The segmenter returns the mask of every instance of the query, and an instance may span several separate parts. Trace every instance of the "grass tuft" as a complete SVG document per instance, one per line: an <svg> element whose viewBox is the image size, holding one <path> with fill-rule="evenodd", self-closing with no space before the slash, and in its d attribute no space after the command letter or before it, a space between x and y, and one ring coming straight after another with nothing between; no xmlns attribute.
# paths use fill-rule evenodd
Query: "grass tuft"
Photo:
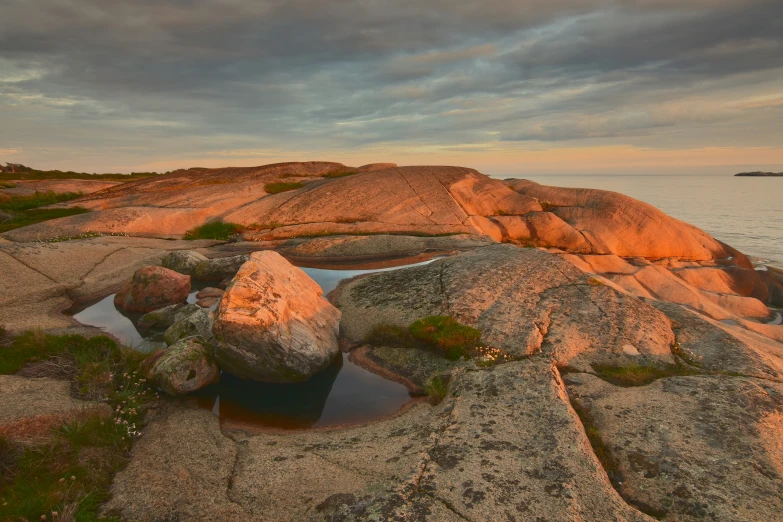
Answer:
<svg viewBox="0 0 783 522"><path fill-rule="evenodd" d="M303 187L305 185L300 182L277 182L273 183L269 183L264 186L265 191L270 194L275 194L298 189Z"/></svg>
<svg viewBox="0 0 783 522"><path fill-rule="evenodd" d="M55 367L67 366L73 377L81 397L105 400L111 407L112 416L89 410L54 429L50 438L32 445L13 440L10 432L0 438L0 520L68 520L87 521L98 520L98 508L107 498L113 475L127 464L133 441L141 435L141 422L147 405L154 399L155 393L137 373L143 354L119 346L109 337L84 338L76 335L48 335L40 329L23 333L0 351L0 373L12 373L24 366L23 373L47 361ZM44 372L60 371L45 367Z"/></svg>
<svg viewBox="0 0 783 522"><path fill-rule="evenodd" d="M659 366L655 365L641 365L637 364L628 366L594 365L592 367L598 376L609 383L617 386L626 387L644 386L662 378L678 376L684 376L699 375L702 373L696 369L683 365L675 364L671 364Z"/></svg>
<svg viewBox="0 0 783 522"><path fill-rule="evenodd" d="M430 404L437 405L446 397L448 390L448 380L443 378L441 375L436 375L426 384L425 391L430 400Z"/></svg>
<svg viewBox="0 0 783 522"><path fill-rule="evenodd" d="M242 231L243 227L238 224L219 221L214 221L187 231L183 238L187 240L209 239L220 240L227 240L231 239Z"/></svg>
<svg viewBox="0 0 783 522"><path fill-rule="evenodd" d="M437 348L450 360L456 360L465 355L479 344L481 337L481 331L459 323L451 316L430 316L415 322L409 326L409 332L415 338Z"/></svg>

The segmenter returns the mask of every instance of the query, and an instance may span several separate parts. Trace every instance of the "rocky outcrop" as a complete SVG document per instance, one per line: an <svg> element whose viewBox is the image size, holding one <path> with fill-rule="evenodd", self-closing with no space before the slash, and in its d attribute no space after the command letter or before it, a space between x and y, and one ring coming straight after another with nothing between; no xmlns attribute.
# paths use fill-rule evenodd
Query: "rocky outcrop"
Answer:
<svg viewBox="0 0 783 522"><path fill-rule="evenodd" d="M369 172L381 170L386 170L396 168L398 164L392 163L373 163L358 167L357 171L361 173L364 172Z"/></svg>
<svg viewBox="0 0 783 522"><path fill-rule="evenodd" d="M13 181L13 188L4 188L0 187L0 193L11 195L26 196L32 195L38 192L73 193L91 194L117 185L121 182L114 181L94 180L65 179L61 180L51 179L53 180L25 180Z"/></svg>
<svg viewBox="0 0 783 522"><path fill-rule="evenodd" d="M190 291L190 277L162 267L152 266L147 266L136 271L128 284L115 295L114 302L115 306L124 310L136 312L149 312L171 304L185 303Z"/></svg>
<svg viewBox="0 0 783 522"><path fill-rule="evenodd" d="M198 265L208 259L202 254L191 250L183 250L169 253L162 259L162 266L182 274L193 276Z"/></svg>
<svg viewBox="0 0 783 522"><path fill-rule="evenodd" d="M151 371L155 381L162 390L171 395L185 395L196 391L216 382L220 379L220 371L213 357L212 348L204 338L199 336L191 336L178 341L172 345L158 358Z"/></svg>
<svg viewBox="0 0 783 522"><path fill-rule="evenodd" d="M507 180L507 184L520 194L533 198L554 215L584 236L592 254L614 254L618 256L655 258L676 257L692 260L707 260L730 257L731 252L723 245L701 230L668 216L653 206L618 193L592 189L563 188L546 186L525 180ZM568 245L553 241L539 241L537 234L530 239L539 246L556 247L569 251Z"/></svg>
<svg viewBox="0 0 783 522"><path fill-rule="evenodd" d="M239 377L270 382L293 382L305 380L330 364L338 352L337 333L341 313L322 297L321 288L304 273L274 251L255 252L240 269L221 301L213 329L217 343L215 354L222 369Z"/></svg>
<svg viewBox="0 0 783 522"><path fill-rule="evenodd" d="M432 262L423 266L368 275L342 284L333 295L333 302L342 312L341 333L354 343L360 343L375 324L388 323L404 327L426 316L448 315L481 331L485 345L504 350L514 356L524 356L543 352L559 364L587 368L591 364L641 363L666 364L674 362L671 351L674 336L667 318L653 307L590 278L559 257L534 249L525 249L510 245L496 245ZM629 355L626 346L631 346L638 355Z"/></svg>
<svg viewBox="0 0 783 522"><path fill-rule="evenodd" d="M175 312L174 321L170 327L164 333L164 339L167 345L171 346L183 339L193 336L200 336L204 338L211 338L214 317L211 311L202 308L194 304L186 306Z"/></svg>
<svg viewBox="0 0 783 522"><path fill-rule="evenodd" d="M588 255L578 256L569 254L562 256L585 272L600 275L633 295L640 297L685 305L716 320L737 320L741 318L766 319L771 315L766 305L758 299L748 295L757 294L763 289L763 295L767 295L767 285L760 289L758 273L750 269L734 266L717 266L713 263L686 262L677 259L652 262L642 259L625 259L612 255Z"/></svg>
<svg viewBox="0 0 783 522"><path fill-rule="evenodd" d="M168 241L156 239L118 237L97 237L89 239L51 243L0 243L0 285L4 290L0 298L0 316L6 329L16 332L39 327L46 329L76 327L76 320L59 312L73 306L75 302L90 302L114 293L141 267L160 263L161 258L169 251L184 248L207 247L215 241Z"/></svg>

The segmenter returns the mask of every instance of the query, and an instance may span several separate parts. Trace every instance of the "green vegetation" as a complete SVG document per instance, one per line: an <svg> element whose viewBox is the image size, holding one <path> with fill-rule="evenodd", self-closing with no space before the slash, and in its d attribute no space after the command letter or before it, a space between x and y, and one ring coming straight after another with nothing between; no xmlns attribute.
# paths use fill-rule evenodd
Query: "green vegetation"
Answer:
<svg viewBox="0 0 783 522"><path fill-rule="evenodd" d="M161 175L156 172L136 172L129 174L110 173L102 174L94 174L79 172L54 170L48 171L27 168L14 172L0 172L0 180L36 180L59 179L75 179L98 180L131 181Z"/></svg>
<svg viewBox="0 0 783 522"><path fill-rule="evenodd" d="M85 209L79 207L71 208L43 209L37 207L44 206L75 199L81 196L81 193L69 193L38 192L28 196L9 196L0 194L0 233L25 226L49 220L89 212Z"/></svg>
<svg viewBox="0 0 783 522"><path fill-rule="evenodd" d="M557 207L557 205L555 205L546 201L541 201L540 204L543 210L545 211L549 211Z"/></svg>
<svg viewBox="0 0 783 522"><path fill-rule="evenodd" d="M365 339L368 344L391 347L433 349L450 360L456 360L462 357L484 356L487 349L479 346L482 333L478 330L461 324L451 317L447 316L431 316L412 323L407 329L395 325L385 324L379 324L374 326Z"/></svg>
<svg viewBox="0 0 783 522"><path fill-rule="evenodd" d="M429 381L425 387L425 391L430 400L433 405L439 404L446 397L448 389L448 381L440 376L442 375L436 375Z"/></svg>
<svg viewBox="0 0 783 522"><path fill-rule="evenodd" d="M649 384L659 379L667 377L681 376L700 375L700 371L685 365L678 364L656 365L636 365L624 366L596 365L592 366L597 375L604 380L617 386L628 387L641 386Z"/></svg>
<svg viewBox="0 0 783 522"><path fill-rule="evenodd" d="M478 346L481 339L481 332L471 327L463 325L450 316L430 316L415 322L409 326L409 332L415 338L439 349L449 360L456 360L463 356L468 355L470 350Z"/></svg>
<svg viewBox="0 0 783 522"><path fill-rule="evenodd" d="M298 189L303 187L305 185L300 182L277 182L273 183L269 183L264 186L265 191L270 194L275 194Z"/></svg>
<svg viewBox="0 0 783 522"><path fill-rule="evenodd" d="M72 200L81 197L83 194L79 192L75 193L57 193L50 191L45 192L39 192L26 196L0 196L0 210L18 211L22 211Z"/></svg>
<svg viewBox="0 0 783 522"><path fill-rule="evenodd" d="M340 172L334 172L325 174L321 177L326 178L337 178L349 176L354 175L359 173L355 171L342 171Z"/></svg>
<svg viewBox="0 0 783 522"><path fill-rule="evenodd" d="M29 376L48 376L72 380L80 398L106 400L112 408L112 416L88 410L69 421L53 429L49 437L35 444L22 444L14 439L15 432L7 431L0 439L0 520L66 520L87 521L98 520L98 506L106 500L113 475L127 463L132 442L141 435L140 427L145 408L154 398L154 393L137 373L143 354L119 346L109 337L86 338L74 335L54 336L39 330L27 332L6 344L0 352L0 374L14 373L24 366L23 373Z"/></svg>
<svg viewBox="0 0 783 522"><path fill-rule="evenodd" d="M242 231L243 227L238 224L220 221L214 221L187 231L184 237L187 240L207 239L222 240L227 240L231 239Z"/></svg>
<svg viewBox="0 0 783 522"><path fill-rule="evenodd" d="M15 188L16 185L12 183L2 182L0 182L0 188L7 188L5 189Z"/></svg>

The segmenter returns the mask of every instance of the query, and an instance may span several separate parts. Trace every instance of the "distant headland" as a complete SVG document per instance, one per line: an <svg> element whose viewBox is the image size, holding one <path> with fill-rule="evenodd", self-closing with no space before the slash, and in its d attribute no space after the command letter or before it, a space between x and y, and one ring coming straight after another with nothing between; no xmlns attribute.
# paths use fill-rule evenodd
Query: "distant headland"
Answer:
<svg viewBox="0 0 783 522"><path fill-rule="evenodd" d="M736 177L783 177L783 172L778 173L768 172L762 172L759 171L755 172L751 172L739 173L734 176Z"/></svg>

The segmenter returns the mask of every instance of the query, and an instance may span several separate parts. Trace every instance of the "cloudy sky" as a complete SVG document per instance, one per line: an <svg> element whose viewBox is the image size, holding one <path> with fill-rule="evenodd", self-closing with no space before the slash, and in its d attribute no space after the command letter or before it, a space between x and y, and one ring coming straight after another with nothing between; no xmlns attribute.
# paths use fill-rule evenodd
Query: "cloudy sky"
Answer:
<svg viewBox="0 0 783 522"><path fill-rule="evenodd" d="M356 165L377 161L470 166L490 174L573 173L728 173L749 169L783 169L783 0L55 0L0 0L0 161L21 162L35 167L98 171L166 170L193 166L256 165L280 161L322 159Z"/></svg>

